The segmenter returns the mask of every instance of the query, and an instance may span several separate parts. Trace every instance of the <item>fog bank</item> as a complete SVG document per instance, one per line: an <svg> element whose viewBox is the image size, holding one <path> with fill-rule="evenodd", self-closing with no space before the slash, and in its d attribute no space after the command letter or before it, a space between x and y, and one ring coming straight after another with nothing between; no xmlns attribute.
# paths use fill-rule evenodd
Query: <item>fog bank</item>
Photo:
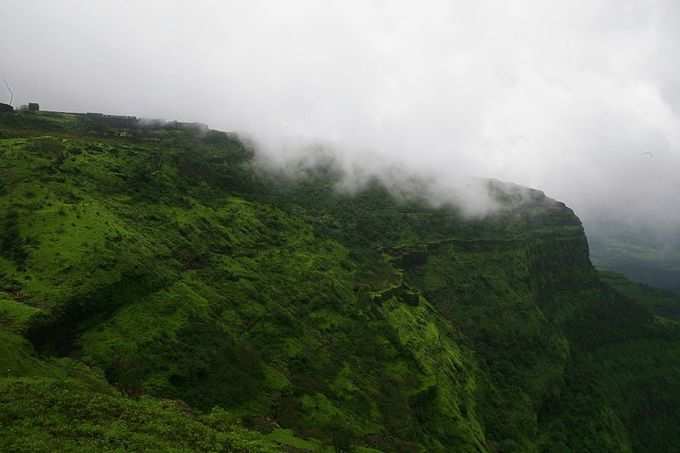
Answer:
<svg viewBox="0 0 680 453"><path fill-rule="evenodd" d="M365 172L382 172L395 162L419 173L433 176L443 188L469 177L490 177L535 187L573 207L589 228L609 222L640 225L661 235L680 235L680 175L680 5L677 1L582 1L542 2L431 1L426 3L374 1L269 1L137 2L46 1L2 2L3 28L0 32L0 77L7 79L15 93L15 103L40 102L43 109L104 112L204 122L215 128L245 132L256 140L267 154L280 162L310 143L323 143L339 151L347 165ZM484 200L467 199L481 206Z"/></svg>

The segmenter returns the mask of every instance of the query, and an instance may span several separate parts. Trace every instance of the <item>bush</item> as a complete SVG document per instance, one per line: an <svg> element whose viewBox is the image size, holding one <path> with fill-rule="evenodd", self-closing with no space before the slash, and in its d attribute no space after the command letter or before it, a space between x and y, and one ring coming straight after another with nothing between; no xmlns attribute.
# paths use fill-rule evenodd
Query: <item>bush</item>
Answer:
<svg viewBox="0 0 680 453"><path fill-rule="evenodd" d="M16 211L12 209L7 212L4 219L0 233L0 255L1 255L15 262L18 266L23 267L28 257L28 254L25 249L25 241L20 235L18 223L18 215Z"/></svg>

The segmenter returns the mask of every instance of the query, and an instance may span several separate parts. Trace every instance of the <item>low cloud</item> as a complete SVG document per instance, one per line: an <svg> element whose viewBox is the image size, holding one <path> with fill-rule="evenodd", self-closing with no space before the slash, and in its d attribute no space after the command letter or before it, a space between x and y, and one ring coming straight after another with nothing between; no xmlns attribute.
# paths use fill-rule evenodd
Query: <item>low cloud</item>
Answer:
<svg viewBox="0 0 680 453"><path fill-rule="evenodd" d="M265 154L282 163L316 142L338 151L349 175L387 174L396 166L431 179L436 186L459 190L476 177L490 177L538 188L573 207L589 228L606 221L641 224L654 231L679 231L680 155L680 59L680 4L674 1L577 1L546 2L434 1L425 3L372 1L315 2L311 1L157 2L132 2L42 1L3 5L4 24L0 41L1 71L14 87L16 103L39 101L45 109L106 112L208 123L211 127L243 132L254 138ZM469 194L465 196L471 211L485 212L489 205Z"/></svg>

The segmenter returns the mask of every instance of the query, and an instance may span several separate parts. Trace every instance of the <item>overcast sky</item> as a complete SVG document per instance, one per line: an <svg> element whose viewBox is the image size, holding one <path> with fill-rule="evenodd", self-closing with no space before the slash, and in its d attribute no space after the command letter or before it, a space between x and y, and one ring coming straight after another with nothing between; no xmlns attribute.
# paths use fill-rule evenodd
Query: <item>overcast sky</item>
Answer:
<svg viewBox="0 0 680 453"><path fill-rule="evenodd" d="M369 155L405 162L414 169L435 171L443 181L465 175L494 177L538 188L570 205L589 224L601 216L680 229L680 3L676 1L432 1L410 2L386 1L122 1L0 0L0 75L14 87L15 104L37 101L43 109L106 112L208 123L211 127L245 132L256 138L269 153L284 154L283 144L314 142L330 143L351 160L361 162Z"/></svg>

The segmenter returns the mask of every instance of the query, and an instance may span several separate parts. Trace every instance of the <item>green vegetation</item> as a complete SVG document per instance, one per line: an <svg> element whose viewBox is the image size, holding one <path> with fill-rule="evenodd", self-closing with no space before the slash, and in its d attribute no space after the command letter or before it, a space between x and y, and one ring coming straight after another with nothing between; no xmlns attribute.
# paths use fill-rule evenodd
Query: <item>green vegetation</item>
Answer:
<svg viewBox="0 0 680 453"><path fill-rule="evenodd" d="M329 160L295 178L260 170L250 148L234 135L171 123L141 127L133 122L43 113L0 115L0 451L248 451L465 452L672 451L680 443L675 428L680 420L680 370L673 362L680 352L680 331L672 316L676 302L607 274L602 277L591 267L583 228L571 210L535 191L489 181L489 189L504 208L485 219L467 219L453 206L430 207L419 193L397 197L375 180L352 196L334 190L342 175Z"/></svg>
<svg viewBox="0 0 680 453"><path fill-rule="evenodd" d="M645 305L656 315L676 320L680 320L680 296L676 293L666 290L654 288L644 284L632 282L627 279L621 274L613 272L601 271L600 276L602 280L622 294Z"/></svg>

